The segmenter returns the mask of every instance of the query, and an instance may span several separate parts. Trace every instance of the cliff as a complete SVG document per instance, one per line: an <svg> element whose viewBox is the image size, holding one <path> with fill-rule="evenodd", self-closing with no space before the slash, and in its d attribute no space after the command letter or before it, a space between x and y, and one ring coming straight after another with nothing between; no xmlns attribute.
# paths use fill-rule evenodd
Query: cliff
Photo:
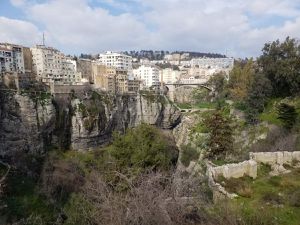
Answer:
<svg viewBox="0 0 300 225"><path fill-rule="evenodd" d="M47 149L47 147L54 146L65 149L70 148L78 150L85 150L97 147L107 143L111 140L112 134L115 131L123 132L128 128L134 127L142 123L152 124L165 129L170 129L176 126L180 122L181 116L180 111L161 96L109 96L105 94L100 94L96 92L85 93L85 95L70 98L69 96L62 101L57 98L54 100L51 96L43 94L18 94L11 92L0 92L0 156L3 158L10 158L21 153L28 153L42 155Z"/></svg>
<svg viewBox="0 0 300 225"><path fill-rule="evenodd" d="M20 153L28 153L26 152L42 154L45 150L45 145L48 141L47 140L53 129L53 123L55 119L55 109L51 101L51 97L47 96L31 96L24 94L18 94L11 92L0 92L0 156L9 158L14 157Z"/></svg>
<svg viewBox="0 0 300 225"><path fill-rule="evenodd" d="M136 96L120 96L112 98L108 96L93 93L92 97L87 100L74 99L71 104L74 110L74 114L72 118L72 126L71 145L73 149L83 149L92 148L107 143L110 139L113 131L123 132L128 128L134 127L142 123L144 123L157 126L163 129L170 129L176 126L180 122L181 116L180 111L161 96L144 96L140 95Z"/></svg>

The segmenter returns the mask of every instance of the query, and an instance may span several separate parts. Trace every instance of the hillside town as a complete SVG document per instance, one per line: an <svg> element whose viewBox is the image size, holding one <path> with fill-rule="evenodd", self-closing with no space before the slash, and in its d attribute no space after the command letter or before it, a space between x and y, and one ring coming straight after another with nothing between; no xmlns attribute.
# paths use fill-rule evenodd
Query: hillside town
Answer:
<svg viewBox="0 0 300 225"><path fill-rule="evenodd" d="M100 54L92 58L86 58L66 55L57 49L43 45L37 45L33 47L27 47L19 45L6 43L0 43L0 71L2 80L12 76L16 78L20 81L37 81L42 83L49 87L51 92L55 90L55 87L65 87L76 88L88 86L98 90L108 92L113 94L136 93L140 90L158 89L165 84L203 84L207 82L209 78L215 74L223 73L228 75L234 64L234 59L223 56L214 58L202 57L195 57L187 53L182 52L178 53L164 54L162 59L157 60L150 57L133 57L125 53L108 51Z"/></svg>

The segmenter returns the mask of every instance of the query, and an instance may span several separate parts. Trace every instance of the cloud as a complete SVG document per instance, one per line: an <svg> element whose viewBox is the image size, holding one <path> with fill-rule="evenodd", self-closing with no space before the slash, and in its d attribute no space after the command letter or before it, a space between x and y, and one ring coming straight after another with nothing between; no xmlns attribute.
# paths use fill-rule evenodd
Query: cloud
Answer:
<svg viewBox="0 0 300 225"><path fill-rule="evenodd" d="M75 53L86 52L95 53L106 50L156 49L175 50L183 50L226 53L233 56L257 56L264 43L288 36L296 37L300 36L300 0L226 0L142 0L130 0L126 1L116 0L53 0L49 1L17 0L11 0L14 5L22 9L27 16L26 18L35 29L32 35L41 35L37 28L46 33L46 43L69 53ZM276 17L280 19L280 23L275 21Z"/></svg>
<svg viewBox="0 0 300 225"><path fill-rule="evenodd" d="M32 23L21 20L10 19L5 17L0 17L0 41L3 42L13 43L26 45L31 46L35 44L39 41L39 37L41 37L41 34L36 26Z"/></svg>
<svg viewBox="0 0 300 225"><path fill-rule="evenodd" d="M50 43L58 45L69 51L78 52L82 51L91 52L98 52L101 50L122 50L126 48L134 48L144 41L142 36L147 33L147 31L144 25L135 19L135 17L130 14L123 14L115 16L110 14L109 11L99 7L92 7L88 5L88 1L78 0L55 0L41 4L35 4L25 10L30 20L44 28L47 32L47 38L50 38ZM73 5L77 7L69 7Z"/></svg>
<svg viewBox="0 0 300 225"><path fill-rule="evenodd" d="M24 6L26 4L26 0L10 0L10 1L12 5L17 7Z"/></svg>

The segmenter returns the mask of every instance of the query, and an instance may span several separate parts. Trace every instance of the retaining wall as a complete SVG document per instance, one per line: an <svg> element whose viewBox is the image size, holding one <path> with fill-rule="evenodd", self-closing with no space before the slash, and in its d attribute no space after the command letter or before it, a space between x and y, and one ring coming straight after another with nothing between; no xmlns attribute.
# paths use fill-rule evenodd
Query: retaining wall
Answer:
<svg viewBox="0 0 300 225"><path fill-rule="evenodd" d="M255 153L251 152L250 155L250 159L251 159L259 163L263 163L272 166L277 165L290 164L290 165L294 162L300 162L300 151L296 151L292 152L282 151L284 152L261 152Z"/></svg>

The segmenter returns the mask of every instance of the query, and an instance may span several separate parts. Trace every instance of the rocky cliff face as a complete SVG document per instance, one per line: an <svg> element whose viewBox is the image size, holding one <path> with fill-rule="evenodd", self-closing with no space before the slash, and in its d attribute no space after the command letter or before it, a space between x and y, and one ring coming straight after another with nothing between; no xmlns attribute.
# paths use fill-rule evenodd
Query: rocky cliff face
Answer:
<svg viewBox="0 0 300 225"><path fill-rule="evenodd" d="M15 156L19 153L26 153L28 152L42 154L45 149L46 140L53 128L53 123L55 119L55 109L51 102L51 99L43 99L43 101L26 96L13 93L1 93L0 94L0 157L11 157Z"/></svg>
<svg viewBox="0 0 300 225"><path fill-rule="evenodd" d="M104 96L97 96L88 100L83 100L76 99L72 101L72 107L74 110L74 115L72 118L72 126L71 145L73 149L83 149L92 148L107 143L110 139L113 131L118 131L123 132L128 128L134 127L142 123L155 125L164 129L170 129L176 126L180 121L181 115L179 110L161 97L155 98L138 95L139 96L120 96L112 99Z"/></svg>
<svg viewBox="0 0 300 225"><path fill-rule="evenodd" d="M142 123L152 124L165 129L170 129L176 126L180 121L181 115L177 108L170 104L163 97L135 96L121 96L115 97L95 93L63 102L53 101L51 96L29 96L2 92L0 95L0 157L9 157L14 156L18 153L36 153L40 155L45 151L46 147L52 145L63 148L70 148L78 150L84 150L97 147L110 142L113 131L117 131L124 132L126 128L134 127Z"/></svg>

